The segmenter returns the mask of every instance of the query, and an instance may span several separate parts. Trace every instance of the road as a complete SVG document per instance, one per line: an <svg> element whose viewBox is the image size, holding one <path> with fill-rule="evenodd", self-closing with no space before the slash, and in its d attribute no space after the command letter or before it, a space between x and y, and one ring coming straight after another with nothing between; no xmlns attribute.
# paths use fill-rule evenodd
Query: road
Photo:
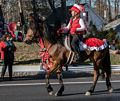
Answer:
<svg viewBox="0 0 120 101"><path fill-rule="evenodd" d="M108 101L120 101L120 75L112 75L111 81L112 79L112 85L114 89L113 93L111 93L111 94L106 91L106 88L104 80L99 79L99 81L97 85L94 94L90 96L86 96L84 95L85 93L89 88L92 82L92 78L91 76L85 77L76 77L70 78L68 77L64 78L65 90L63 94L63 96L56 97L54 96L49 96L46 90L45 85L45 79L40 77L38 78L34 77L29 77L13 78L13 81L0 81L0 101ZM54 92L56 92L59 87L58 82L56 78L51 78L51 82L54 89Z"/></svg>

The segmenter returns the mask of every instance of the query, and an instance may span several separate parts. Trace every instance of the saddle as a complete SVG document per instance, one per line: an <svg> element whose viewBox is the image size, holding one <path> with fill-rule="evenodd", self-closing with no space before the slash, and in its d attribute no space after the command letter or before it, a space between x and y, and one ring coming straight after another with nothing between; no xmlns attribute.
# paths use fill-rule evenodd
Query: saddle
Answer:
<svg viewBox="0 0 120 101"><path fill-rule="evenodd" d="M84 50L82 46L82 42L79 42L79 47L78 47L80 51L79 50L79 53L75 52L72 47L77 47L75 46L71 46L71 39L70 35L66 35L64 41L64 45L66 48L68 50L74 53L75 53L74 56L73 61L77 61L81 62L82 60L82 52L81 51L85 51Z"/></svg>
<svg viewBox="0 0 120 101"><path fill-rule="evenodd" d="M71 39L70 35L66 35L64 41L64 46L65 46L67 50L74 52L75 52L72 47L77 47L75 46L71 46ZM81 41L79 41L79 48L80 52L85 50L83 46L83 42Z"/></svg>

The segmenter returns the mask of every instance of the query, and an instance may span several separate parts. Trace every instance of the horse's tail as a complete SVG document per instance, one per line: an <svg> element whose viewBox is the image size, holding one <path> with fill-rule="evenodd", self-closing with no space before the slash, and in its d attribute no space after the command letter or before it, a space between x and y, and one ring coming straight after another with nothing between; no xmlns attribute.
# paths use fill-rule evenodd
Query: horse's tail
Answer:
<svg viewBox="0 0 120 101"><path fill-rule="evenodd" d="M111 65L110 56L109 47L107 47L105 56L104 57L102 61L102 67L105 73L107 73L108 76L111 76Z"/></svg>

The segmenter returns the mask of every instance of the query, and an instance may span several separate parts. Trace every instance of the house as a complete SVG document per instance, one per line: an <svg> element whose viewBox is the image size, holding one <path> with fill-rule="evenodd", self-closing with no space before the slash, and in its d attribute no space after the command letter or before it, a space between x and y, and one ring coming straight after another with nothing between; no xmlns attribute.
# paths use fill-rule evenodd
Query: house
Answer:
<svg viewBox="0 0 120 101"><path fill-rule="evenodd" d="M104 26L103 30L106 31L112 28L114 30L117 32L117 35L120 39L120 18L118 19L113 21Z"/></svg>
<svg viewBox="0 0 120 101"><path fill-rule="evenodd" d="M105 25L107 22L99 15L95 12L95 11L90 5L86 4L84 5L85 9L86 13L87 11L87 22L89 26L92 21L93 26L94 24L98 30L102 30Z"/></svg>
<svg viewBox="0 0 120 101"><path fill-rule="evenodd" d="M106 23L102 17L98 15L92 7L90 7L90 4L89 6L87 3L81 5L84 5L86 13L87 13L87 19L86 17L87 23L89 26L92 21L92 24L94 24L98 30L101 30ZM56 13L51 13L47 18L47 22L50 24L54 24L54 21L56 20L62 22L66 22L67 24L71 15L69 14L69 10L71 7L72 6L67 6L66 9L66 20L64 15L63 17L63 14L65 11L62 11L64 10L60 7L56 9ZM57 15L57 19L55 19L55 15L56 17Z"/></svg>

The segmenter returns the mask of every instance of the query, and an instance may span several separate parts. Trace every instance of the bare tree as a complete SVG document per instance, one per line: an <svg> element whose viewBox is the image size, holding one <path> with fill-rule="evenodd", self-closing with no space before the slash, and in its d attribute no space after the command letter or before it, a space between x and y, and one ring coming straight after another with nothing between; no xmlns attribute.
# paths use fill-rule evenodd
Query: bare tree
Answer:
<svg viewBox="0 0 120 101"><path fill-rule="evenodd" d="M112 20L111 9L111 2L112 1L108 0L108 9L109 7L108 16L108 20L111 21Z"/></svg>
<svg viewBox="0 0 120 101"><path fill-rule="evenodd" d="M0 1L0 28L4 30L4 20L2 8L2 4L1 0Z"/></svg>
<svg viewBox="0 0 120 101"><path fill-rule="evenodd" d="M119 5L120 1L118 0L117 1L117 10L116 13L117 11L116 17L119 13Z"/></svg>
<svg viewBox="0 0 120 101"><path fill-rule="evenodd" d="M25 20L24 17L23 11L22 2L21 0L18 0L18 4L20 15L20 20L22 26L23 24L24 26L25 22L24 20Z"/></svg>

